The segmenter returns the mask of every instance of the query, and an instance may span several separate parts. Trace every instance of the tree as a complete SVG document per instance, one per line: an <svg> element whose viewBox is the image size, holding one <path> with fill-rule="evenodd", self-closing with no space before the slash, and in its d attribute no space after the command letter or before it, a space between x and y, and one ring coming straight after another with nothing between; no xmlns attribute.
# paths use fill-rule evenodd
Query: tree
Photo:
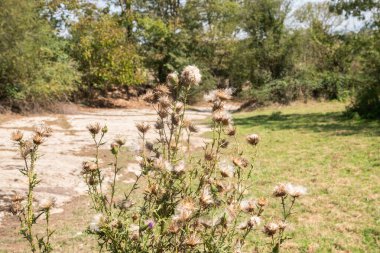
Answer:
<svg viewBox="0 0 380 253"><path fill-rule="evenodd" d="M141 59L137 53L134 43L131 42L126 35L126 30L120 25L118 16L107 14L96 12L81 17L77 23L73 25L71 32L72 36L71 40L72 46L71 55L79 62L79 69L83 74L82 80L85 88L91 91L95 90L106 91L112 87L119 87L140 84L145 81L145 77L143 68L141 64Z"/></svg>
<svg viewBox="0 0 380 253"><path fill-rule="evenodd" d="M0 5L0 99L14 105L26 101L44 104L58 100L67 99L76 88L77 82L79 75L75 68L75 64L68 56L65 52L66 43L55 35L54 31L48 22L41 14L41 1L35 1L19 0L21 1L3 0Z"/></svg>

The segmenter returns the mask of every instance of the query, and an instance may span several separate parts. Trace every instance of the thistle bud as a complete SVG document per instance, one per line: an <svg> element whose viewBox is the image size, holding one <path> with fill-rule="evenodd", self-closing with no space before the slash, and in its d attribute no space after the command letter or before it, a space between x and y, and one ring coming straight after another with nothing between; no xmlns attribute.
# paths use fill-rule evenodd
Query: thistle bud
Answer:
<svg viewBox="0 0 380 253"><path fill-rule="evenodd" d="M115 142L110 145L112 154L116 155L117 154L118 154L120 146L118 143Z"/></svg>

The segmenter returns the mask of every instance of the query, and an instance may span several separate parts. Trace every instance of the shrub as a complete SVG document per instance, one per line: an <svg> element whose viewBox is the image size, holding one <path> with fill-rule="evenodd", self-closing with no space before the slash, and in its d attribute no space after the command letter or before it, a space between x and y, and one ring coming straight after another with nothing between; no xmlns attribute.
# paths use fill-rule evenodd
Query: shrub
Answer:
<svg viewBox="0 0 380 253"><path fill-rule="evenodd" d="M198 127L186 118L186 104L190 89L201 81L199 70L193 66L189 66L184 69L179 80L174 73L168 76L168 83L176 90L174 99L170 98L168 86L158 85L154 92L147 93L143 99L151 103L157 114L157 120L154 125L158 138L154 143L147 139L148 132L153 131L152 126L146 123L140 123L136 125L141 138L141 146L136 157L139 168L133 183L121 196L117 195L117 185L116 180L122 168L119 163L121 154L124 149L125 140L119 138L110 144L110 151L113 157L110 186L107 190L105 173L99 162L99 149L105 145L104 138L108 131L107 127L97 123L89 125L88 129L94 142L96 149L94 160L84 162L82 173L87 184L92 207L97 213L89 227L88 232L96 236L100 247L112 252L240 252L248 243L248 236L261 228L270 239L271 250L278 251L283 242L288 239L286 229L294 204L298 198L306 193L306 188L289 184L281 184L275 187L273 195L280 199L282 207L281 218L272 220L261 226L262 216L267 206L267 198L253 199L250 195L250 181L254 168L253 163L260 139L255 133L246 137L249 150L242 147L235 137L236 131L231 116L224 110L224 101L231 99L231 90L216 90L209 93L204 97L212 104L212 139L203 148L202 154L191 154L191 139L193 134L198 131ZM226 153L229 147L233 150L233 158L228 158ZM254 155L248 157L249 152Z"/></svg>

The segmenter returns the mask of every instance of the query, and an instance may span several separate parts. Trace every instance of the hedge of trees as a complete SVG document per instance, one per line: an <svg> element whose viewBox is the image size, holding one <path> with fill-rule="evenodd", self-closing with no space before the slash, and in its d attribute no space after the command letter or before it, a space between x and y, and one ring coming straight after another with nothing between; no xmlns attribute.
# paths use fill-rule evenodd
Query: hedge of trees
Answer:
<svg viewBox="0 0 380 253"><path fill-rule="evenodd" d="M102 94L114 88L149 84L154 81L164 82L167 74L189 64L196 64L203 72L203 84L191 94L213 87L233 87L238 95L260 102L269 101L287 103L297 99L321 98L342 100L354 96L351 110L358 112L361 116L380 117L380 56L379 23L380 3L375 0L338 0L307 4L296 10L292 6L292 2L287 0L211 0L207 1L197 0L180 1L176 0L122 0L92 1L70 0L55 1L35 0L1 0L0 5L0 96L1 104L16 105L21 103L42 104L57 101L91 97L95 94ZM360 18L371 16L361 30L340 32L338 28L345 19ZM289 24L290 19L298 25Z"/></svg>

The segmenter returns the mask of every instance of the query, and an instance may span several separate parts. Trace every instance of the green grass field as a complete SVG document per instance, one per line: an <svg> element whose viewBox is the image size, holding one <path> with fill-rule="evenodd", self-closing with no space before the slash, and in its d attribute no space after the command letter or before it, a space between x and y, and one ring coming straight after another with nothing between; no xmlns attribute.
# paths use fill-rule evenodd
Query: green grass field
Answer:
<svg viewBox="0 0 380 253"><path fill-rule="evenodd" d="M245 134L258 133L261 138L254 179L252 184L255 194L269 196L275 184L282 182L292 182L306 186L309 192L296 207L297 214L293 217L293 239L284 245L288 252L379 252L380 240L380 122L359 120L349 120L343 117L344 104L338 103L309 103L280 108L272 107L253 112L234 114L234 120L238 128L239 137L243 141ZM270 198L273 207L280 208L275 198Z"/></svg>

